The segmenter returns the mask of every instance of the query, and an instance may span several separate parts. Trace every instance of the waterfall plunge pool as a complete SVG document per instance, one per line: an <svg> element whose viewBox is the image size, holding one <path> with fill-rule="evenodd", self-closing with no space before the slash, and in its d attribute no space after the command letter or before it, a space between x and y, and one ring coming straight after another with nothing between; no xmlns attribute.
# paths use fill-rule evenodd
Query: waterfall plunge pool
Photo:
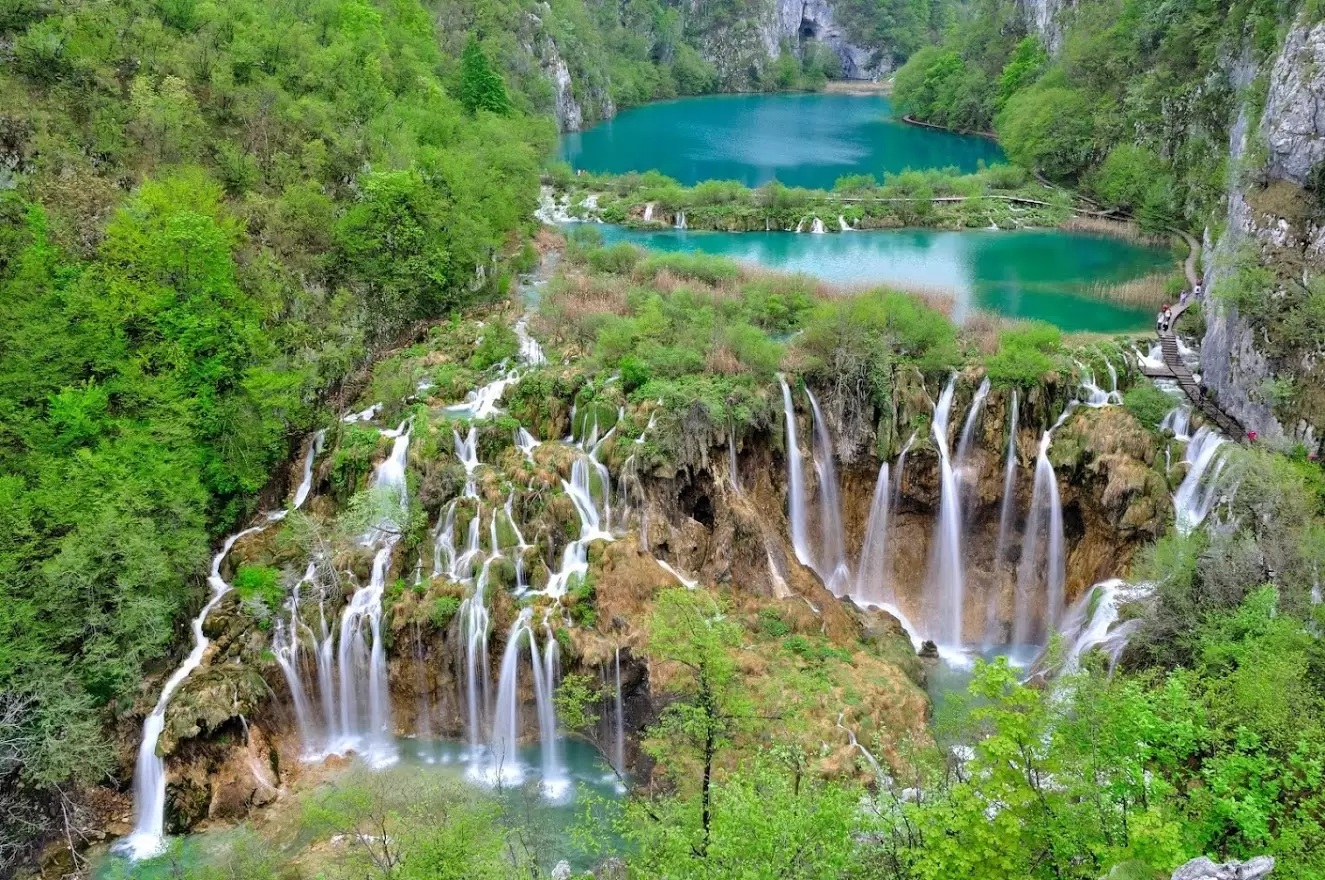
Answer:
<svg viewBox="0 0 1325 880"><path fill-rule="evenodd" d="M1127 332L1146 328L1154 320L1150 310L1114 302L1091 294L1097 290L1173 269L1173 257L1166 249L1138 245L1118 238L1057 230L948 231L928 229L864 231L823 235L776 232L729 233L676 230L636 230L614 225L597 225L605 244L625 242L656 251L713 254L775 271L807 274L832 284L859 288L886 284L953 298L953 319L960 321L977 310L1017 319L1039 319L1056 325L1066 331Z"/></svg>
<svg viewBox="0 0 1325 880"><path fill-rule="evenodd" d="M621 847L610 832L614 804L625 795L625 788L600 753L590 744L578 738L562 738L558 749L562 772L552 796L541 791L541 753L537 741L520 747L514 767L502 775L521 782L495 787L469 761L469 744L456 740L398 737L393 740L399 760L388 768L373 771L373 777L388 786L398 779L405 785L423 779L442 785L463 786L465 791L495 799L503 812L499 822L509 828L517 825L533 844L545 875L562 859L578 871L587 870ZM311 765L304 782L282 793L281 801L257 811L251 820L237 825L228 823L170 838L171 848L159 858L135 863L104 849L90 853L93 880L165 880L178 875L180 867L223 864L226 855L256 840L278 851L283 862L311 867L320 859L334 858L327 835L316 835L303 826L300 818L306 801L365 765L356 759L335 767ZM586 810L592 811L592 825L608 852L588 853L571 831L586 824Z"/></svg>

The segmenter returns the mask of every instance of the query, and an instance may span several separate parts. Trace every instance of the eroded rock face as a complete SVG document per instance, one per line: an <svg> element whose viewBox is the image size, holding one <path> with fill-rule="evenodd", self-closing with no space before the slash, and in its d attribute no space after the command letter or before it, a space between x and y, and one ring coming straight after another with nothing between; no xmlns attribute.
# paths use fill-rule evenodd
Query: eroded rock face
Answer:
<svg viewBox="0 0 1325 880"><path fill-rule="evenodd" d="M1030 30L1041 37L1050 52L1056 54L1061 47L1064 33L1063 13L1075 6L1075 0L1018 0L1018 5L1023 19Z"/></svg>

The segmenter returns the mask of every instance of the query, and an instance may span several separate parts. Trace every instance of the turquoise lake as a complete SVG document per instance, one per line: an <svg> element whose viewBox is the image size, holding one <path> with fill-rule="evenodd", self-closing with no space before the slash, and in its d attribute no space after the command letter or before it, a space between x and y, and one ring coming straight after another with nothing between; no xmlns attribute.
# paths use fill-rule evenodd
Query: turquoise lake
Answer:
<svg viewBox="0 0 1325 880"><path fill-rule="evenodd" d="M1173 268L1173 256L1164 249L1139 246L1117 238L1051 230L999 231L947 231L920 229L823 234L686 232L676 230L642 231L607 225L598 227L606 243L628 242L659 251L710 253L775 270L809 274L830 283L854 287L886 285L948 294L954 298L954 319L961 320L980 309L1009 317L1045 320L1067 331L1125 332L1145 328L1154 319L1149 311L1091 297L1092 287L1119 283Z"/></svg>
<svg viewBox="0 0 1325 880"><path fill-rule="evenodd" d="M789 186L831 188L839 177L851 174L897 172L910 168L955 168L974 172L980 163L1005 162L1001 148L988 139L922 129L893 120L891 104L886 97L831 94L717 95L661 102L630 109L584 132L566 134L561 141L561 157L577 170L618 173L656 170L690 186L706 180L736 180L753 187L775 179Z"/></svg>

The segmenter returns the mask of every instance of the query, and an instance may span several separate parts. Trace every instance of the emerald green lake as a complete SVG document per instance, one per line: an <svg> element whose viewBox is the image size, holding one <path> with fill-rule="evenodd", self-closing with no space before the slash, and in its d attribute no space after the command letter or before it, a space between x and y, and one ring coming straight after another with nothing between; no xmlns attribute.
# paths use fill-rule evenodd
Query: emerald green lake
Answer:
<svg viewBox="0 0 1325 880"><path fill-rule="evenodd" d="M628 242L659 251L709 253L779 271L805 273L834 284L858 287L888 284L949 294L954 297L954 320L960 321L977 309L1010 317L1044 320L1069 331L1124 332L1146 327L1154 319L1148 310L1121 305L1089 296L1093 287L1124 282L1173 267L1173 256L1164 249L1140 246L1115 238L1051 230L999 231L947 231L917 229L820 234L691 232L674 230L644 231L608 225L598 227L606 243Z"/></svg>
<svg viewBox="0 0 1325 880"><path fill-rule="evenodd" d="M563 136L560 156L574 168L599 173L657 170L689 186L707 180L736 180L753 187L775 179L789 186L831 188L839 177L851 174L897 172L907 169L956 167L968 172L976 170L979 162L1005 161L1001 149L990 140L917 128L893 120L890 101L884 97L831 94L775 94L702 97L655 103L631 109L586 131Z"/></svg>

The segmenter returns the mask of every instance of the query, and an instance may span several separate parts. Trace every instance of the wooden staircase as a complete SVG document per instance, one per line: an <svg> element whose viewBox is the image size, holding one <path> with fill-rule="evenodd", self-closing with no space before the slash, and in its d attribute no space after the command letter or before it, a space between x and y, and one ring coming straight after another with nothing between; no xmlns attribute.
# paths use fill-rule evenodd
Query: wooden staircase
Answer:
<svg viewBox="0 0 1325 880"><path fill-rule="evenodd" d="M1227 437L1238 442L1246 442L1247 437L1243 428L1234 419L1217 407L1214 401L1204 394L1180 356L1177 339L1173 329L1181 316L1186 310L1188 303L1182 303L1173 310L1169 330L1159 333L1163 359L1173 378L1192 403L1194 408L1198 410Z"/></svg>

